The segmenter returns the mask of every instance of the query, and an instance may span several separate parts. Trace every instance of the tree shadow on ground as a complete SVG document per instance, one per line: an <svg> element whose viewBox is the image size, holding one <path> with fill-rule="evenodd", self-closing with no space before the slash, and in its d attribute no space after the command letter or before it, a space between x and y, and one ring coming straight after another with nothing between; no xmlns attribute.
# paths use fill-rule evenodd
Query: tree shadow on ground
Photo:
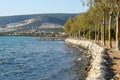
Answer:
<svg viewBox="0 0 120 80"><path fill-rule="evenodd" d="M112 66L117 63L114 63L112 58L110 57L108 53L108 49L106 49L104 53L106 55L103 57L106 61L104 65L106 66L106 70L105 79L108 80L114 79L115 73L114 74L114 69L112 69Z"/></svg>

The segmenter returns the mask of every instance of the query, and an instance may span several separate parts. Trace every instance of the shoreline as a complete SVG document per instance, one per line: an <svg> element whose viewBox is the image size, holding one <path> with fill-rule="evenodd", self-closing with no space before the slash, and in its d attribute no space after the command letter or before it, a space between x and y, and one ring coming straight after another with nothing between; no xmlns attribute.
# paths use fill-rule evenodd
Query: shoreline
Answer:
<svg viewBox="0 0 120 80"><path fill-rule="evenodd" d="M88 74L88 72L90 68L89 66L91 58L90 60L91 55L90 57L90 52L86 49L82 47L69 43L67 43L67 44L76 49L79 50L79 54L82 54L84 55L84 59L82 56L79 56L75 61L75 65L77 66L74 66L76 70L74 71L78 73L83 73L78 75L80 76L79 77L75 79L78 80L85 80ZM82 63L82 67L81 65ZM82 52L83 53L81 53L81 52ZM82 69L82 72L81 71ZM82 75L82 76L81 77L81 75Z"/></svg>
<svg viewBox="0 0 120 80"><path fill-rule="evenodd" d="M109 57L105 48L100 46L97 44L93 42L88 41L84 41L75 39L66 39L65 42L79 46L83 48L88 49L88 53L89 52L87 57L90 58L90 63L86 68L88 71L88 75L86 79L87 80L106 80L113 79L113 76L111 76L110 68L109 67L109 63L107 59L109 58Z"/></svg>

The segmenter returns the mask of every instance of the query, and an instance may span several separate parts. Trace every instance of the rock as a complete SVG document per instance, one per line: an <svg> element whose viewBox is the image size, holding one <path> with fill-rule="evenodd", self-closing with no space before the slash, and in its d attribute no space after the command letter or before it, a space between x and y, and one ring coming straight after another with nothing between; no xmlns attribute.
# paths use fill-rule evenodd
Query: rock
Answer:
<svg viewBox="0 0 120 80"><path fill-rule="evenodd" d="M83 59L79 58L78 57L77 61L81 61Z"/></svg>
<svg viewBox="0 0 120 80"><path fill-rule="evenodd" d="M105 53L105 49L96 44L96 43L88 41L84 41L72 39L66 39L65 41L69 43L77 45L82 47L86 49L88 49L87 57L91 59L90 61L90 65L86 67L85 68L86 71L90 71L88 73L88 75L86 79L87 80L106 80L104 79L106 74L107 74L107 68L106 70L107 60L106 62L105 57L109 57L104 54ZM80 58L76 59L79 61L82 59Z"/></svg>

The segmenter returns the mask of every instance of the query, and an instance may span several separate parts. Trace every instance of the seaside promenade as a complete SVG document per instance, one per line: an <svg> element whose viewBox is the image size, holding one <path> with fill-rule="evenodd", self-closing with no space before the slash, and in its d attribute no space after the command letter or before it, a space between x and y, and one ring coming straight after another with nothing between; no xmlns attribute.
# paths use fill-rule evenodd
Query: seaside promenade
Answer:
<svg viewBox="0 0 120 80"><path fill-rule="evenodd" d="M111 66L112 69L114 73L114 80L120 80L120 49L118 52L115 48L115 41L112 41L112 48L107 51L112 61ZM106 46L108 43L109 42L106 42ZM107 45L106 47L108 47Z"/></svg>

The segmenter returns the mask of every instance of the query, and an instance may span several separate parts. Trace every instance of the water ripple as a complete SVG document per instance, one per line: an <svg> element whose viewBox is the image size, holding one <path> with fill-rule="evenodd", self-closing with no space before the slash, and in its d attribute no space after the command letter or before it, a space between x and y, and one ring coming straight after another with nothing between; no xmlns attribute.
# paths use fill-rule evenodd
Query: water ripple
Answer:
<svg viewBox="0 0 120 80"><path fill-rule="evenodd" d="M80 56L84 56L83 54L79 54L79 51L75 49L61 41L40 41L33 37L0 37L0 47L1 45L0 52L0 80L74 80L78 78L80 74L75 74L75 65L74 61ZM84 63L81 63L79 67L84 66ZM84 60L83 58L82 60Z"/></svg>

